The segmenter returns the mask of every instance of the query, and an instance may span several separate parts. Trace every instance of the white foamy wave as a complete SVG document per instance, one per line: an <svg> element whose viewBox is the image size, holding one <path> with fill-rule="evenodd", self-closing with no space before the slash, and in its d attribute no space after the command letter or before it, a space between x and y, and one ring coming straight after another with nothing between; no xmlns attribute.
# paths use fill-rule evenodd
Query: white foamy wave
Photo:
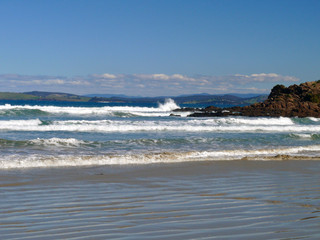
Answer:
<svg viewBox="0 0 320 240"><path fill-rule="evenodd" d="M69 167L91 166L112 165L144 164L165 163L189 162L194 161L217 161L240 160L305 160L320 160L319 153L320 149L320 145L314 145L310 146L273 149L247 150L240 149L238 150L232 150L193 152L166 152L158 153L118 155L59 155L53 156L33 154L34 155L12 155L0 158L0 169L27 168Z"/></svg>
<svg viewBox="0 0 320 240"><path fill-rule="evenodd" d="M64 147L78 147L82 145L86 144L86 142L82 140L80 140L73 138L56 138L44 139L39 138L28 141L32 144L37 145L47 146Z"/></svg>
<svg viewBox="0 0 320 240"><path fill-rule="evenodd" d="M278 126L293 125L295 124L291 119L286 117L272 118L261 117L259 118L253 118L247 117L249 118L237 117L226 117L222 118L214 118L202 120L203 119L196 119L192 121L193 123L197 124L203 124L226 125L248 125L265 126L263 125L270 126Z"/></svg>
<svg viewBox="0 0 320 240"><path fill-rule="evenodd" d="M30 120L10 120L0 121L0 130L18 130L16 131L23 130L28 131L28 129L33 130L37 127L41 125L42 123L43 122L38 119L34 119Z"/></svg>
<svg viewBox="0 0 320 240"><path fill-rule="evenodd" d="M277 133L286 132L292 133L315 134L320 134L320 125L299 125L290 123L286 125L279 124L269 125L264 124L258 125L248 123L246 124L230 124L229 120L225 120L229 123L224 123L223 119L209 121L207 120L200 120L156 121L145 121L125 120L121 121L113 120L76 120L54 121L42 121L38 119L31 120L16 120L0 121L0 130L15 131L64 131L71 132L69 131L82 132L119 132L164 131L205 132L273 132ZM246 118L241 120L246 122Z"/></svg>
<svg viewBox="0 0 320 240"><path fill-rule="evenodd" d="M159 108L161 111L165 111L168 112L179 108L179 106L175 103L173 99L169 98L170 99L165 99L165 100L164 104L159 103Z"/></svg>
<svg viewBox="0 0 320 240"><path fill-rule="evenodd" d="M262 125L273 126L277 126L294 125L293 121L289 118L283 117L279 117L281 118L227 118L219 119L218 121L222 122L220 123L232 124L251 125Z"/></svg>
<svg viewBox="0 0 320 240"><path fill-rule="evenodd" d="M308 117L308 119L315 122L319 122L320 120L320 118L310 117Z"/></svg>
<svg viewBox="0 0 320 240"><path fill-rule="evenodd" d="M289 147L277 148L267 149L245 150L232 150L208 152L206 151L198 153L200 157L209 158L225 158L229 160L236 159L241 159L249 157L252 158L256 158L257 160L262 159L265 157L275 156L279 155L300 156L304 156L312 157L319 156L320 146L320 145L311 145L309 146Z"/></svg>
<svg viewBox="0 0 320 240"><path fill-rule="evenodd" d="M10 105L11 104L0 105L0 111L7 110L38 110L52 114L62 114L75 115L82 116L80 115L98 116L102 115L109 116L119 115L119 113L131 115L142 116L169 116L171 111L180 107L171 99L167 99L164 104L159 104L159 108L147 107L143 107L121 106L115 106L93 107L72 107L50 106L40 106L38 105L34 106L26 105L22 106Z"/></svg>
<svg viewBox="0 0 320 240"><path fill-rule="evenodd" d="M296 134L293 133L289 135L295 138L308 139L312 139L313 135L314 134L302 134L304 133L299 134L295 133Z"/></svg>

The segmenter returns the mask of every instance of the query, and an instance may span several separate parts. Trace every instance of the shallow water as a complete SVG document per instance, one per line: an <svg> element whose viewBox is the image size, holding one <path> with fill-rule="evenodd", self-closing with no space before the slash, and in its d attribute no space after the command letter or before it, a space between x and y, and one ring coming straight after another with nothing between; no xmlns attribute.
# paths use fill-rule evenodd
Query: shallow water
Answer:
<svg viewBox="0 0 320 240"><path fill-rule="evenodd" d="M252 159L257 160L265 160L274 158L293 159L319 159L320 153L320 119L312 118L299 119L295 118L258 118L236 117L200 118L186 118L187 113L174 112L182 117L172 117L173 110L178 107L171 99L165 103L157 105L136 104L129 106L122 104L96 103L76 103L60 102L56 103L44 102L20 101L0 104L0 169L29 168L39 167L115 165L183 162L188 161L206 161Z"/></svg>
<svg viewBox="0 0 320 240"><path fill-rule="evenodd" d="M111 166L83 168L59 168L1 171L0 230L1 239L175 239L320 239L320 227L320 161L222 161L220 162L210 162L159 164L127 166Z"/></svg>
<svg viewBox="0 0 320 240"><path fill-rule="evenodd" d="M161 105L134 104L130 105L105 103L78 103L17 101L0 103L0 239L320 239L320 174L320 118L252 118L244 117L188 118L184 112L179 118L170 116L178 106L169 100Z"/></svg>

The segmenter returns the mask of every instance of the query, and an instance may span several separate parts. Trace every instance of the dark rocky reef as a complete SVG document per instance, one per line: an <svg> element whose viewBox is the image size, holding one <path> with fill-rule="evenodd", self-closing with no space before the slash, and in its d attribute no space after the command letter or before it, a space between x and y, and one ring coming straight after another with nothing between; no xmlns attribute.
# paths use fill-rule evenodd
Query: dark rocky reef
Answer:
<svg viewBox="0 0 320 240"><path fill-rule="evenodd" d="M313 117L320 118L320 80L318 81L308 82L297 85L292 85L288 87L281 85L277 85L272 89L268 99L263 102L253 104L249 106L224 108L219 108L212 106L202 109L196 109L196 111L188 116L193 117L208 117L231 116L242 116L259 117L263 116L278 117Z"/></svg>

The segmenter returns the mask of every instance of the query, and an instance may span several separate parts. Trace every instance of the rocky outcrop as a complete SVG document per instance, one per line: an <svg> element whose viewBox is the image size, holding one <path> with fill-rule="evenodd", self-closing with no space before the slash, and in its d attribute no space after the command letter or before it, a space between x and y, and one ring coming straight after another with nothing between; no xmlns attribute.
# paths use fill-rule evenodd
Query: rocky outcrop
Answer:
<svg viewBox="0 0 320 240"><path fill-rule="evenodd" d="M277 85L272 89L268 99L261 103L256 103L249 106L225 108L219 108L212 106L199 110L190 115L192 117L203 117L226 116L247 116L258 117L262 116L279 117L315 117L320 118L320 80L318 81L303 83L299 85L294 85L287 87L281 85Z"/></svg>

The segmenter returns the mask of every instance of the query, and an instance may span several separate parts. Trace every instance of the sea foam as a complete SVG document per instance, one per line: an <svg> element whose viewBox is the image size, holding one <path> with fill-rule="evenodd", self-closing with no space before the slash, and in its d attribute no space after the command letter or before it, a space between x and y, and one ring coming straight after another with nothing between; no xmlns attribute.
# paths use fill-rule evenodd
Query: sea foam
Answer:
<svg viewBox="0 0 320 240"><path fill-rule="evenodd" d="M85 144L87 144L90 142L87 142L73 138L54 138L44 139L38 138L36 139L31 140L27 141L31 144L36 145L48 146L63 147L78 147Z"/></svg>
<svg viewBox="0 0 320 240"><path fill-rule="evenodd" d="M164 104L159 103L158 105L160 106L158 107L161 111L165 111L168 112L179 108L179 106L175 103L173 99L169 98L165 100Z"/></svg>
<svg viewBox="0 0 320 240"><path fill-rule="evenodd" d="M212 151L169 152L151 153L143 154L107 155L57 155L53 156L37 154L23 155L16 154L2 157L0 161L0 169L27 168L31 168L66 167L96 166L107 165L119 165L138 164L171 163L201 161L220 161L243 160L268 161L269 160L320 160L319 155L314 153L320 151L320 145L311 145L311 146L268 149L245 150L243 149L234 150Z"/></svg>
<svg viewBox="0 0 320 240"><path fill-rule="evenodd" d="M7 131L37 131L41 132L48 131L99 132L103 133L110 132L137 132L146 131L151 132L160 131L173 132L177 131L192 132L245 132L288 133L320 134L320 125L314 125L314 126L294 124L290 119L271 119L269 124L264 120L260 120L241 118L236 119L228 118L218 118L220 119L198 120L180 120L178 119L165 121L163 120L108 120L62 120L46 121L38 119L22 120L0 120L0 130Z"/></svg>
<svg viewBox="0 0 320 240"><path fill-rule="evenodd" d="M25 114L26 115L35 114L41 115L46 114L63 115L90 116L101 116L99 115L106 116L130 116L134 115L139 116L149 116L153 117L160 116L169 116L171 111L180 107L171 99L166 99L163 104L159 103L157 108L155 107L144 107L122 106L114 106L92 107L75 107L67 106L69 107L55 106L43 106L37 105L33 106L29 105L9 105L11 104L0 105L0 115L17 115L17 114L21 115Z"/></svg>

